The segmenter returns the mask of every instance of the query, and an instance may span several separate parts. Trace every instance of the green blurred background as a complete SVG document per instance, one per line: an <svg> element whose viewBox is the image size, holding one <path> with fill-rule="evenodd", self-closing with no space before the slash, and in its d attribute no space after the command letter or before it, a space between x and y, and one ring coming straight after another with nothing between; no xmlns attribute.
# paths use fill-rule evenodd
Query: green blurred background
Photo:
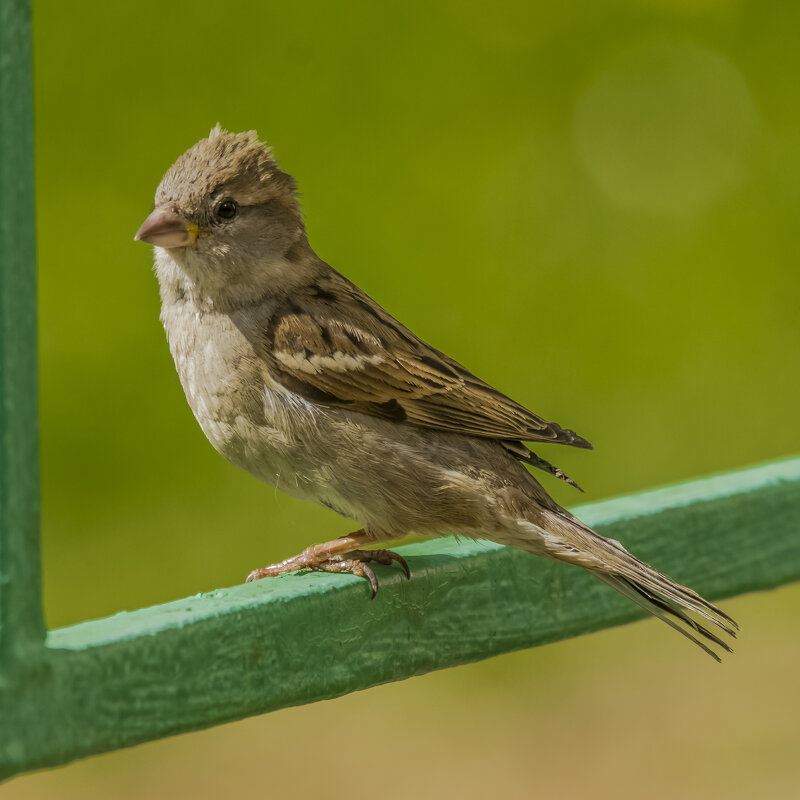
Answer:
<svg viewBox="0 0 800 800"><path fill-rule="evenodd" d="M542 450L579 481L592 500L800 452L800 314L797 239L800 192L800 6L796 2L715 0L544 3L497 1L239 3L67 3L34 2L45 605L51 627L241 582L249 570L350 530L347 520L283 496L232 467L209 447L185 404L160 325L151 249L132 241L165 168L218 121L230 130L257 129L300 183L312 246L414 330L532 409L589 437L596 451ZM653 621L144 746L9 782L5 798L126 798L261 796L444 797L794 797L800 778L795 702L800 590L797 586L724 604L744 626L738 652L720 668ZM565 504L584 498L550 480L546 486Z"/></svg>

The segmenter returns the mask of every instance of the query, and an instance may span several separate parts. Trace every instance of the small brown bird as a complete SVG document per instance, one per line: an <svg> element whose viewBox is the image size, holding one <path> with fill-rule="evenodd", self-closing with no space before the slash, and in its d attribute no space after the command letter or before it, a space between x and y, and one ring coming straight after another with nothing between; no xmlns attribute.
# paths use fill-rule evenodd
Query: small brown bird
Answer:
<svg viewBox="0 0 800 800"><path fill-rule="evenodd" d="M687 612L692 612L733 637L738 627L730 617L692 591L629 554L619 542L602 537L557 504L523 465L528 464L575 485L565 474L529 450L522 442L551 442L586 448L592 445L573 431L539 417L470 373L460 364L424 342L315 254L308 242L294 182L254 132L230 134L217 127L171 166L156 191L155 207L134 238L155 245L155 265L162 301L161 316L188 404L212 445L234 464L295 497L321 504L355 521L362 527L348 536L308 548L299 555L252 572L247 581L301 569L351 573L368 578L375 594L378 584L369 562L407 566L401 556L384 549L363 549L414 532L431 537L450 534L487 539L584 568L695 642L718 661L718 656L698 635L729 651L729 645Z"/></svg>

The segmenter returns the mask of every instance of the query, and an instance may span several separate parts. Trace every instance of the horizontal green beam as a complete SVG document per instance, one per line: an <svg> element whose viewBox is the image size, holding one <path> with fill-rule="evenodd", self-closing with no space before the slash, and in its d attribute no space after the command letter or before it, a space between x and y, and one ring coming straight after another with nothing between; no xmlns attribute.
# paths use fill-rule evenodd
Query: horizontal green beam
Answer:
<svg viewBox="0 0 800 800"><path fill-rule="evenodd" d="M6 696L0 735L0 776L290 706L335 697L358 689L626 623L642 615L637 607L582 571L493 544L442 539L402 548L414 576L407 582L397 569L378 568L383 588L372 602L366 582L350 576L314 574L284 576L217 591L50 632L43 657ZM637 554L713 599L780 585L800 578L800 458L581 507L577 514L606 535L619 539ZM687 645L676 635L675 648Z"/></svg>

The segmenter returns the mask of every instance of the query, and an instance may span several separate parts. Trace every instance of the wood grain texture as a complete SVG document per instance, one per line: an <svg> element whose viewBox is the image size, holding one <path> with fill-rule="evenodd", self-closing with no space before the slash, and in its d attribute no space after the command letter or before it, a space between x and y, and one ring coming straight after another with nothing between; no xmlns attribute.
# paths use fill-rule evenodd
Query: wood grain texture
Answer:
<svg viewBox="0 0 800 800"><path fill-rule="evenodd" d="M30 11L29 0L3 0L0 4L0 681L17 661L29 661L31 648L42 645L45 633L41 608L39 537L38 418L37 394L35 251Z"/></svg>
<svg viewBox="0 0 800 800"><path fill-rule="evenodd" d="M0 736L0 775L61 763L79 757L284 707L334 697L370 686L630 622L642 615L637 607L580 570L492 544L443 539L400 549L414 573L411 582L389 568L376 568L383 585L376 600L370 601L367 583L351 576L315 574L284 576L221 590L50 632L47 642L48 657L33 665L7 694ZM777 586L800 578L800 458L574 509L581 518L711 599Z"/></svg>

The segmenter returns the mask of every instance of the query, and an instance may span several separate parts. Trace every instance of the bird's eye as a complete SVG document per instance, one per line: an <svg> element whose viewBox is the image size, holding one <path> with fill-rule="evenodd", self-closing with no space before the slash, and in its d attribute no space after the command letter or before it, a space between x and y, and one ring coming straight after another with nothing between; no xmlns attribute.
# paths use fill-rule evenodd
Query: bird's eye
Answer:
<svg viewBox="0 0 800 800"><path fill-rule="evenodd" d="M225 199L217 205L216 213L217 217L227 221L232 219L236 216L239 207L237 202L231 199Z"/></svg>

